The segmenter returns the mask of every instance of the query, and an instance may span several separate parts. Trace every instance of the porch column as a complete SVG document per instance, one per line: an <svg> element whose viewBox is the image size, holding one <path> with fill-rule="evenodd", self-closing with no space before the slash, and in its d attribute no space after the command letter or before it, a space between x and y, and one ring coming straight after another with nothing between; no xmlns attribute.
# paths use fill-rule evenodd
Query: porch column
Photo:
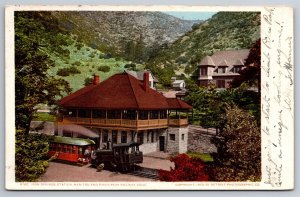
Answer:
<svg viewBox="0 0 300 197"><path fill-rule="evenodd" d="M122 126L122 120L123 110L121 110L120 119L121 117L120 123Z"/></svg>
<svg viewBox="0 0 300 197"><path fill-rule="evenodd" d="M107 124L107 110L105 110L105 124Z"/></svg>
<svg viewBox="0 0 300 197"><path fill-rule="evenodd" d="M139 123L139 110L136 110L136 126L138 127L139 126L138 121Z"/></svg>
<svg viewBox="0 0 300 197"><path fill-rule="evenodd" d="M78 109L76 109L76 122L78 122Z"/></svg>

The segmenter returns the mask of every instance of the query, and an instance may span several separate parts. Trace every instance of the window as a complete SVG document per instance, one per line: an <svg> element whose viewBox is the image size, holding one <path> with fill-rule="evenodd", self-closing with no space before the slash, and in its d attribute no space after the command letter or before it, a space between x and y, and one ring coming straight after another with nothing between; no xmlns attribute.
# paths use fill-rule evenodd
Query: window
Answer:
<svg viewBox="0 0 300 197"><path fill-rule="evenodd" d="M121 143L127 143L127 132L126 131L122 131L121 134Z"/></svg>
<svg viewBox="0 0 300 197"><path fill-rule="evenodd" d="M67 146L65 144L63 147L63 151L62 152L66 153L67 151Z"/></svg>
<svg viewBox="0 0 300 197"><path fill-rule="evenodd" d="M240 70L241 72L241 67L234 67L233 72L235 73L239 73Z"/></svg>
<svg viewBox="0 0 300 197"><path fill-rule="evenodd" d="M155 110L151 111L150 112L150 119L158 119L158 111L153 111Z"/></svg>
<svg viewBox="0 0 300 197"><path fill-rule="evenodd" d="M217 87L220 88L225 88L225 80L217 80Z"/></svg>
<svg viewBox="0 0 300 197"><path fill-rule="evenodd" d="M103 130L102 133L102 142L107 142L108 140L108 130Z"/></svg>
<svg viewBox="0 0 300 197"><path fill-rule="evenodd" d="M137 133L137 142L141 144L145 143L144 142L144 133L141 131Z"/></svg>
<svg viewBox="0 0 300 197"><path fill-rule="evenodd" d="M169 134L169 136L170 140L175 141L175 134Z"/></svg>
<svg viewBox="0 0 300 197"><path fill-rule="evenodd" d="M147 120L148 118L148 111L139 111L139 120Z"/></svg>
<svg viewBox="0 0 300 197"><path fill-rule="evenodd" d="M136 118L136 111L134 110L124 110L123 113L123 117L121 118L126 119L135 120Z"/></svg>
<svg viewBox="0 0 300 197"><path fill-rule="evenodd" d="M121 111L119 110L109 110L108 109L107 114L108 119L120 119L121 117Z"/></svg>
<svg viewBox="0 0 300 197"><path fill-rule="evenodd" d="M161 111L160 112L160 119L166 119L167 117L167 111L165 110Z"/></svg>
<svg viewBox="0 0 300 197"><path fill-rule="evenodd" d="M113 144L117 144L118 132L117 130L113 130L112 133L112 142Z"/></svg>
<svg viewBox="0 0 300 197"><path fill-rule="evenodd" d="M67 146L67 153L71 153L71 149L72 147L71 146Z"/></svg>
<svg viewBox="0 0 300 197"><path fill-rule="evenodd" d="M76 154L76 146L73 146L72 149L72 154Z"/></svg>
<svg viewBox="0 0 300 197"><path fill-rule="evenodd" d="M89 118L91 115L91 111L90 110L80 109L78 111L78 117Z"/></svg>
<svg viewBox="0 0 300 197"><path fill-rule="evenodd" d="M182 134L181 137L182 140L184 140L184 134Z"/></svg>
<svg viewBox="0 0 300 197"><path fill-rule="evenodd" d="M104 110L93 110L92 113L92 117L95 118L101 118L105 119L106 117L106 111Z"/></svg>
<svg viewBox="0 0 300 197"><path fill-rule="evenodd" d="M219 67L218 69L218 73L225 73L226 71L226 67Z"/></svg>
<svg viewBox="0 0 300 197"><path fill-rule="evenodd" d="M200 68L200 76L206 76L207 74L207 67L203 67L205 68Z"/></svg>

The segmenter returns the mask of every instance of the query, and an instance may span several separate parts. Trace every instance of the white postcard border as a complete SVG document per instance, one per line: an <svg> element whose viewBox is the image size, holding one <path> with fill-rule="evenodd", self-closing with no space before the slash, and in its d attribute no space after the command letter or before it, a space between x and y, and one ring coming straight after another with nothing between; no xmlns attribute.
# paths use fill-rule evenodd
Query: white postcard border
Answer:
<svg viewBox="0 0 300 197"><path fill-rule="evenodd" d="M209 190L271 190L294 189L294 46L293 23L293 8L283 7L234 6L109 6L105 5L99 6L77 5L79 6L7 6L5 12L5 82L6 134L5 138L6 142L6 178L6 188L14 190ZM14 82L15 78L14 71L14 25L13 12L22 10L79 10L124 11L128 10L137 11L207 11L261 11L262 67L261 73L262 101L261 125L262 131L262 182L178 182L174 183L170 182L46 182L15 182L14 165L15 140L14 135L15 128L14 123L15 121L14 106Z"/></svg>

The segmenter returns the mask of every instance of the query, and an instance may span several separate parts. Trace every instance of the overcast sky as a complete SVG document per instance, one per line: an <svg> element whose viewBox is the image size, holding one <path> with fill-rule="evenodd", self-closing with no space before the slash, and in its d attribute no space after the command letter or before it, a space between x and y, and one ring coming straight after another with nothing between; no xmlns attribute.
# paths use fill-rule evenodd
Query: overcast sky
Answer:
<svg viewBox="0 0 300 197"><path fill-rule="evenodd" d="M175 16L176 17L187 20L205 20L209 18L217 12L187 12L171 11L165 11L164 13Z"/></svg>

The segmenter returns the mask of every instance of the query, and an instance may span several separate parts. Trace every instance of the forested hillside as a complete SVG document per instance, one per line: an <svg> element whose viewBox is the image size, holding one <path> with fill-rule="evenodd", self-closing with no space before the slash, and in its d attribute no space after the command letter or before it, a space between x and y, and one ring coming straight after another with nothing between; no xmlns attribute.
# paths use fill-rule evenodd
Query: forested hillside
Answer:
<svg viewBox="0 0 300 197"><path fill-rule="evenodd" d="M204 56L213 54L214 52L222 50L235 49L250 48L260 36L260 13L252 12L219 12L203 23L194 26L193 29L182 36L167 48L162 50L154 57L147 62L147 67L154 71L155 74L167 85L170 81L170 77L175 74L180 75L184 73L187 76L192 75L196 68L196 63L200 61Z"/></svg>

